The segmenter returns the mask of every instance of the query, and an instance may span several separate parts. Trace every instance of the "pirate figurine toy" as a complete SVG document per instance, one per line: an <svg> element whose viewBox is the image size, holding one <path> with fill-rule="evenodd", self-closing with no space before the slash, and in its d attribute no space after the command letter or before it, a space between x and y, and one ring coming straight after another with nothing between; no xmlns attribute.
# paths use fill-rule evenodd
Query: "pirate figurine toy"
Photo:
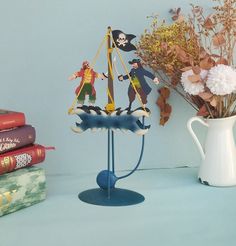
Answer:
<svg viewBox="0 0 236 246"><path fill-rule="evenodd" d="M146 81L145 76L151 79L152 79L155 84L159 84L159 81L157 77L156 77L150 72L143 68L141 64L140 59L134 59L128 62L131 64L132 68L129 74L131 76L125 75L126 76L120 75L118 77L119 81L128 80L130 76L132 80L132 82L129 86L128 90L129 104L128 110L132 109L131 108L132 102L135 100L136 92L139 94L143 105L143 107L145 107L147 102L147 95L151 92L151 88Z"/></svg>
<svg viewBox="0 0 236 246"><path fill-rule="evenodd" d="M89 63L88 61L84 61L82 64L82 67L80 71L76 72L67 79L72 80L73 80L79 77L81 77L82 78L80 83L78 87L76 88L75 92L77 96L78 106L81 107L83 106L85 99L86 95L90 96L89 97L89 104L90 106L94 105L94 104L96 100L96 91L94 87L94 83L96 78L98 78L105 79L106 77L102 74L100 74L96 72L91 68Z"/></svg>

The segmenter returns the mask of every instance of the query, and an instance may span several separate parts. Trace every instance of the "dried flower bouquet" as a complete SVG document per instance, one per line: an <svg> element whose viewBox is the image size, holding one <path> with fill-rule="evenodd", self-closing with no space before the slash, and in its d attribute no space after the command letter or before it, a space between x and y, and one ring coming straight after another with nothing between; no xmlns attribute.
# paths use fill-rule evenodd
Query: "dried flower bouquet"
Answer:
<svg viewBox="0 0 236 246"><path fill-rule="evenodd" d="M210 118L217 118L228 117L236 114L236 71L234 65L234 54L236 42L236 0L211 0L217 3L210 15L205 16L203 8L199 6L191 5L191 14L186 18L182 15L180 8L171 10L172 18L174 22L168 25L164 20L159 24L157 16L152 16L152 21L151 30L145 30L139 41L137 49L137 53L142 59L144 63L153 69L165 86L159 90L160 95L156 103L160 108L160 124L163 125L167 122L170 116L172 108L167 102L170 93L169 89L173 89L187 102L197 111L197 115Z"/></svg>

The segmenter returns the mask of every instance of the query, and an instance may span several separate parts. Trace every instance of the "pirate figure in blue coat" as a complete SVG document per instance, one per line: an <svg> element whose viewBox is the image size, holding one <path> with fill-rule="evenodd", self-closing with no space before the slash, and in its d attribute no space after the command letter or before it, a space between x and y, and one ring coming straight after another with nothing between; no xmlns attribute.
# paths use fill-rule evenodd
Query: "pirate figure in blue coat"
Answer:
<svg viewBox="0 0 236 246"><path fill-rule="evenodd" d="M132 68L129 74L132 80L132 84L131 82L128 89L129 105L128 110L132 109L131 108L132 103L135 99L136 93L137 91L141 98L142 103L145 108L147 101L147 95L151 92L151 88L148 84L145 78L145 76L151 79L152 79L155 84L159 84L159 81L157 77L156 77L150 72L143 68L141 64L140 59L134 59L128 62L131 64ZM129 75L122 76L124 75L119 75L118 77L119 81L121 81L129 79ZM134 86L136 90L136 91L134 91Z"/></svg>

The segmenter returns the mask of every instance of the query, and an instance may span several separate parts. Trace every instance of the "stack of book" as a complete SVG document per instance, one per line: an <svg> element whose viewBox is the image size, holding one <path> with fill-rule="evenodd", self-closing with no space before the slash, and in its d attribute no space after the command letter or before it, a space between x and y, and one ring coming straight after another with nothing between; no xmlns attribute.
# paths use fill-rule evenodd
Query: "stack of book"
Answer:
<svg viewBox="0 0 236 246"><path fill-rule="evenodd" d="M39 167L31 167L36 164L41 163L45 160L46 147L35 143L36 135L35 128L26 124L25 115L21 112L16 112L5 110L0 110L0 216L4 215L29 206L44 200L46 197L46 182L44 169Z"/></svg>

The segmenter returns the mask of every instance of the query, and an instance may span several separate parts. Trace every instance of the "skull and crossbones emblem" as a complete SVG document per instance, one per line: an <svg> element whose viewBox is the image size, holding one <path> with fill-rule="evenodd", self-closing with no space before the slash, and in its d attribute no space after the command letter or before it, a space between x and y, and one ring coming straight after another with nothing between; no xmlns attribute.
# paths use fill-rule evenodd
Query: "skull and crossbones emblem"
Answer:
<svg viewBox="0 0 236 246"><path fill-rule="evenodd" d="M117 40L116 39L118 46L122 46L125 47L128 42L127 38L126 40L126 35L124 33L120 33Z"/></svg>

